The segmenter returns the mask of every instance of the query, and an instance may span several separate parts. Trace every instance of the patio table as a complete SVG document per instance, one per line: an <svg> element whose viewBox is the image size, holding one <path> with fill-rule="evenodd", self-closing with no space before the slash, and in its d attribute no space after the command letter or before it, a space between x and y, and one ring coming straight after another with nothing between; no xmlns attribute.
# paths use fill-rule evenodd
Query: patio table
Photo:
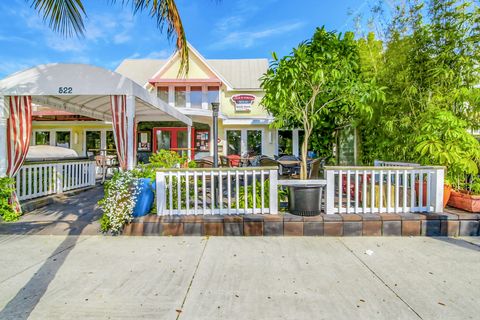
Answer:
<svg viewBox="0 0 480 320"><path fill-rule="evenodd" d="M300 165L301 161L299 160L278 160L279 163L284 166L291 166Z"/></svg>

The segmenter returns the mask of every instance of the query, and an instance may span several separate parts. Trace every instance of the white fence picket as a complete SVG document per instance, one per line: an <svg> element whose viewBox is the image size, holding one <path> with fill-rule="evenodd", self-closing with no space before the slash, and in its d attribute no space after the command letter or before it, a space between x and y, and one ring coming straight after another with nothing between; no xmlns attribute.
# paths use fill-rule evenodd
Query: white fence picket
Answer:
<svg viewBox="0 0 480 320"><path fill-rule="evenodd" d="M379 213L433 212L438 212L442 210L444 167L427 167L415 166L409 167L397 165L390 167L385 166L369 167L326 167L327 186L326 213ZM351 174L355 177L353 183L350 178Z"/></svg>
<svg viewBox="0 0 480 320"><path fill-rule="evenodd" d="M20 200L26 200L48 195L59 193L92 185L95 185L95 173L96 167L94 161L78 161L76 162L27 164L23 165L17 173L15 178L17 195Z"/></svg>
<svg viewBox="0 0 480 320"><path fill-rule="evenodd" d="M262 167L260 168L252 168L186 169L165 169L157 172L157 214L161 215L170 214L178 215L183 214L228 214L235 213L256 214L260 213L277 214L278 210L277 201L278 197L277 192L278 185L277 168ZM269 181L269 189L265 188L265 183ZM258 179L261 184L259 188L256 184Z"/></svg>

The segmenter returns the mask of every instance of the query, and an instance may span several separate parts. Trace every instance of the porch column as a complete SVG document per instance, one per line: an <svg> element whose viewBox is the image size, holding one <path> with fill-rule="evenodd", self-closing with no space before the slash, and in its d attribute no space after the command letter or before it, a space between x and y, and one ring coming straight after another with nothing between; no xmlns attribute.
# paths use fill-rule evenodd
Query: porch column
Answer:
<svg viewBox="0 0 480 320"><path fill-rule="evenodd" d="M187 153L188 159L192 160L192 151L191 149L192 145L192 141L191 137L192 127L189 125L187 128Z"/></svg>
<svg viewBox="0 0 480 320"><path fill-rule="evenodd" d="M127 95L126 98L126 104L127 126L127 153L126 151L127 159L127 170L131 170L136 167L135 146L135 134L136 136L135 127L135 111L136 107L135 102L135 96Z"/></svg>
<svg viewBox="0 0 480 320"><path fill-rule="evenodd" d="M4 96L0 96L0 177L6 176L7 164L7 128L8 112L4 100Z"/></svg>
<svg viewBox="0 0 480 320"><path fill-rule="evenodd" d="M293 155L294 155L298 157L300 153L299 150L299 129L293 129L292 132L292 149Z"/></svg>

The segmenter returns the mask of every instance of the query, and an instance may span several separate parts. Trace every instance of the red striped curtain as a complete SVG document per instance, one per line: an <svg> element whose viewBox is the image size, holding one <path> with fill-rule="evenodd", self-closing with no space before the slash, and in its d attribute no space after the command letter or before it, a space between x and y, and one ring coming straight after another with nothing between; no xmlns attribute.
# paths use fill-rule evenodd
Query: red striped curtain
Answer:
<svg viewBox="0 0 480 320"><path fill-rule="evenodd" d="M11 96L6 98L9 105L7 108L9 111L9 118L7 124L7 176L12 177L18 172L26 157L29 148L32 130L32 113L31 96Z"/></svg>
<svg viewBox="0 0 480 320"><path fill-rule="evenodd" d="M126 170L127 168L127 125L126 102L126 95L113 95L110 100L111 104L112 120L113 132L116 145L117 153L118 158L121 169Z"/></svg>

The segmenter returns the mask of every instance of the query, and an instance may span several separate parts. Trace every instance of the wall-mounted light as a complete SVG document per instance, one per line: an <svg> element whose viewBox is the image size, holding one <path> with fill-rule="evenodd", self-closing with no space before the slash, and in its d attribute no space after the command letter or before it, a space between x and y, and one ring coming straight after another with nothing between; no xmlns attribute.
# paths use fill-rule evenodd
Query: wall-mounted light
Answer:
<svg viewBox="0 0 480 320"><path fill-rule="evenodd" d="M76 131L73 135L73 142L74 144L78 144L78 134Z"/></svg>
<svg viewBox="0 0 480 320"><path fill-rule="evenodd" d="M268 142L271 144L273 141L273 136L272 131L269 131L268 134Z"/></svg>

